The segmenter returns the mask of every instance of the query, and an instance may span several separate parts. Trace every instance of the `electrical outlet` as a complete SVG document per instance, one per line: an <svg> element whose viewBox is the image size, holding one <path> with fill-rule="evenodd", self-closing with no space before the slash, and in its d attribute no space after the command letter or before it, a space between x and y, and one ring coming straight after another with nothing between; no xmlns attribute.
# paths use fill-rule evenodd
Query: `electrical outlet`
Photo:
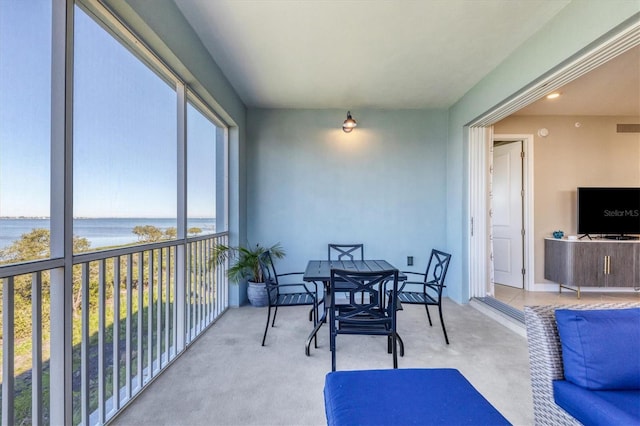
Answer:
<svg viewBox="0 0 640 426"><path fill-rule="evenodd" d="M407 256L407 265L409 266L413 266L413 256Z"/></svg>

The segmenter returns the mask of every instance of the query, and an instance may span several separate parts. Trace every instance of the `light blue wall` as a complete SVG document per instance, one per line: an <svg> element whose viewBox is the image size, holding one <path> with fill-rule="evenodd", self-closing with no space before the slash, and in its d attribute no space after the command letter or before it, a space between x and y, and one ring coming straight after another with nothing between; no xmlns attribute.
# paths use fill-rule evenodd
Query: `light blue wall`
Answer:
<svg viewBox="0 0 640 426"><path fill-rule="evenodd" d="M640 4L638 0L585 0L572 2L544 27L512 54L505 61L473 88L449 110L449 138L447 149L447 246L455 258L464 260L459 264L454 264L449 272L449 297L463 303L469 300L468 267L468 225L470 220L468 212L468 151L464 126L562 63L619 26L628 25L631 18L637 21Z"/></svg>
<svg viewBox="0 0 640 426"><path fill-rule="evenodd" d="M129 0L125 2L104 0L129 18L129 25L135 30L152 29L215 99L226 118L235 125L231 130L230 196L231 241L268 243L280 241L290 253L282 263L282 269L300 270L310 257L325 257L326 242L359 240L366 244L368 256L386 257L403 269L407 255L415 256L417 269L423 269L428 249L438 247L453 253L453 259L447 280L449 296L462 304L468 301L468 153L463 126L503 101L634 16L638 20L639 0L576 0L563 9L558 15L473 88L448 111L352 111L361 126L348 136L339 129L347 110L250 110L245 117L245 106L171 0ZM232 287L231 304L243 303L243 290ZM361 201L379 196L384 202L376 206ZM129 5L133 12L127 12L122 5ZM144 20L140 28L135 18Z"/></svg>
<svg viewBox="0 0 640 426"><path fill-rule="evenodd" d="M282 243L288 256L277 264L279 272L303 270L308 260L327 258L327 243L365 243L365 257L386 259L401 269L407 269L406 257L410 255L416 260L412 270L424 270L431 247L444 249L446 240L445 228L447 111L405 110L352 110L353 117L358 121L358 127L350 134L343 133L340 126L346 117L346 110L277 110L249 109L247 140L248 242L265 244Z"/></svg>

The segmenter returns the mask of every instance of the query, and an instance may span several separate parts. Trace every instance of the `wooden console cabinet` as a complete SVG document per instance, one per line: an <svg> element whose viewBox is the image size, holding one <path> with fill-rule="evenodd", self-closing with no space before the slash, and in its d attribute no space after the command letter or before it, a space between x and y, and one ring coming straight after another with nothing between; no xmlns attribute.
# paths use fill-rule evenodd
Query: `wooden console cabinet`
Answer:
<svg viewBox="0 0 640 426"><path fill-rule="evenodd" d="M630 287L640 289L640 241L636 240L629 241L595 240L574 240L545 238L545 251L544 278L559 283L559 289L566 288L577 291L580 298L580 287Z"/></svg>

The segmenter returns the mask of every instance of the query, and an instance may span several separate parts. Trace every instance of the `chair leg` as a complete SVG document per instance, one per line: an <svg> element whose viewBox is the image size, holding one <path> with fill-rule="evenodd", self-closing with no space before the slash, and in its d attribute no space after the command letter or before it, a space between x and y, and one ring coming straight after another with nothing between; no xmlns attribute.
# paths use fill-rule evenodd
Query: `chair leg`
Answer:
<svg viewBox="0 0 640 426"><path fill-rule="evenodd" d="M264 333L262 341L262 346L266 345L265 344L266 337L269 326L270 318L271 306L269 306L268 310L268 314L266 324Z"/></svg>
<svg viewBox="0 0 640 426"><path fill-rule="evenodd" d="M317 303L314 307L315 309L314 316L315 314L314 323L314 328L319 322L319 311ZM317 350L318 347L317 340L317 332L314 336L314 346Z"/></svg>
<svg viewBox="0 0 640 426"><path fill-rule="evenodd" d="M321 304L324 304L324 297L317 300L316 311L316 321L319 317L318 316L317 310ZM313 308L309 310L309 321L311 321L312 320Z"/></svg>
<svg viewBox="0 0 640 426"><path fill-rule="evenodd" d="M271 326L274 327L276 317L278 308L278 306L276 306L274 312L274 314Z"/></svg>
<svg viewBox="0 0 640 426"><path fill-rule="evenodd" d="M311 339L315 339L316 343L315 347L317 348L317 334L322 324L321 322L318 322L315 327L314 329L307 339L305 346L305 352L306 356L310 356L310 349Z"/></svg>
<svg viewBox="0 0 640 426"><path fill-rule="evenodd" d="M315 315L314 322L314 328L312 332L307 339L305 346L305 352L306 356L310 356L310 349L311 341L314 340L314 347L318 349L317 339L317 335L319 330L323 323L319 317L319 309L317 303L312 309Z"/></svg>
<svg viewBox="0 0 640 426"><path fill-rule="evenodd" d="M442 312L441 304L438 305L439 310L439 314L442 327L446 343L447 344L449 344L449 341L446 330Z"/></svg>
<svg viewBox="0 0 640 426"><path fill-rule="evenodd" d="M432 327L432 322L428 308L428 305L426 304L424 304L427 315L430 327L431 325Z"/></svg>
<svg viewBox="0 0 640 426"><path fill-rule="evenodd" d="M400 356L404 358L404 344L399 334L396 333L396 341L398 345L399 343L400 349ZM389 334L388 339L388 353L393 353L392 344L393 346L393 340L391 336Z"/></svg>
<svg viewBox="0 0 640 426"><path fill-rule="evenodd" d="M335 341L336 337L332 332L330 335L330 348L332 359L332 371L336 371L336 348Z"/></svg>
<svg viewBox="0 0 640 426"><path fill-rule="evenodd" d="M393 362L393 368L396 369L398 368L397 351L397 334L394 333L392 336L392 342Z"/></svg>

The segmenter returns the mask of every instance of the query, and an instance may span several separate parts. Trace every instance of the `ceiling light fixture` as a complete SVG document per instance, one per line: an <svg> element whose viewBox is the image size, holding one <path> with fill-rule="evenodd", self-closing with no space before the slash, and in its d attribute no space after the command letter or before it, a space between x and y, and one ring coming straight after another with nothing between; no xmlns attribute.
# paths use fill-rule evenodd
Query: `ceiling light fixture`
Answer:
<svg viewBox="0 0 640 426"><path fill-rule="evenodd" d="M347 114L347 118L344 122L342 128L345 133L349 133L357 126L357 122L352 118L350 111L349 110Z"/></svg>
<svg viewBox="0 0 640 426"><path fill-rule="evenodd" d="M555 92L553 93L552 93L546 96L547 99L555 99L559 97L560 95L560 93L559 92Z"/></svg>

